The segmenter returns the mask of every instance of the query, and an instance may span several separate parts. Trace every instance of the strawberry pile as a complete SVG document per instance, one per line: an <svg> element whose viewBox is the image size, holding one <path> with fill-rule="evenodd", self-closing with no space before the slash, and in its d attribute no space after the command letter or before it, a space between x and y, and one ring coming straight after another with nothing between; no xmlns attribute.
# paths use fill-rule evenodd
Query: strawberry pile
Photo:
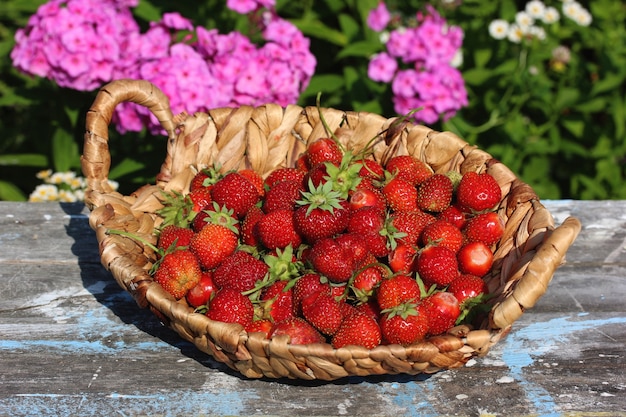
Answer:
<svg viewBox="0 0 626 417"><path fill-rule="evenodd" d="M158 259L151 272L155 281L178 300L184 300L199 313L217 321L240 324L249 332L264 332L267 338L287 334L292 344L329 343L336 348L349 345L359 345L370 349L382 344L410 345L431 336L440 334L478 314L485 313L487 289L483 278L492 267L494 246L502 237L503 223L494 209L501 200L501 190L495 179L487 173L436 173L426 164L411 155L393 156L384 166L366 154L354 155L331 137L314 141L293 167L280 168L263 177L251 170L222 173L216 168L202 170L192 179L189 194L170 194L159 213L164 220L158 231Z"/></svg>

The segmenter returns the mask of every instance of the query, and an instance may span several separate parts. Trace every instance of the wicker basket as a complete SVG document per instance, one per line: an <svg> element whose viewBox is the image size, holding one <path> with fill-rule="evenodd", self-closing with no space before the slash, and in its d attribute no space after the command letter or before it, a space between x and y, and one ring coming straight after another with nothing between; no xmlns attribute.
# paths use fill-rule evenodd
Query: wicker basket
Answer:
<svg viewBox="0 0 626 417"><path fill-rule="evenodd" d="M103 263L120 285L130 293L142 308L148 307L167 325L199 349L251 379L258 377L333 380L352 375L410 374L431 373L464 365L471 357L483 355L509 332L512 324L545 293L553 275L582 227L579 220L570 216L558 227L531 187L521 181L504 165L452 133L434 131L428 128L369 113L269 104L258 107L221 108L193 115L172 115L166 95L149 82L137 80L119 80L102 87L87 115L82 169L89 184L85 199L90 211L90 225L95 230ZM155 243L154 229L162 220L154 213L162 206L159 198L163 189L187 192L195 169L219 162L224 170L251 168L264 175L281 166L291 166L310 141L329 135L318 117L321 110L329 127L347 147L358 151L371 137L380 137L374 148L374 157L383 163L394 154L411 154L426 162L438 173L450 170L488 172L499 181L503 197L497 211L506 221L504 236L496 248L493 268L485 278L490 292L495 295L489 318L475 328L465 325L457 326L447 333L410 346L382 345L370 350L360 347L332 348L330 344L292 345L282 336L268 340L259 333L246 333L240 325L217 322L193 311L184 300L176 301L148 275L156 256L149 248L128 237L107 234L107 229L124 229ZM122 102L135 102L151 110L168 134L167 154L153 185L147 185L126 196L112 190L107 181L110 165L108 128L115 106Z"/></svg>

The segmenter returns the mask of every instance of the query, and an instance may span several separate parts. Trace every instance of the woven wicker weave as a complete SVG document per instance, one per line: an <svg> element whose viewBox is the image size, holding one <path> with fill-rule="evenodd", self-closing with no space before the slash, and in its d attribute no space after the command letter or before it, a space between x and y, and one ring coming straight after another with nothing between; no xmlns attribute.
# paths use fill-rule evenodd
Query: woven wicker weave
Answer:
<svg viewBox="0 0 626 417"><path fill-rule="evenodd" d="M199 349L248 377L258 377L332 380L351 375L410 374L428 373L461 366L474 356L482 356L510 330L512 324L545 293L555 271L563 262L566 252L582 227L578 219L569 217L557 228L550 213L541 203L531 187L521 181L504 165L452 133L434 131L428 128L369 113L270 104L258 107L221 108L193 115L172 115L166 95L149 82L137 80L119 80L103 86L87 115L82 169L89 184L85 200L91 211L90 224L97 234L102 262L121 286L134 296L139 306L150 309L167 325ZM290 166L311 141L329 134L319 119L320 110L330 128L348 149L359 150L373 137L380 137L374 148L374 157L383 163L394 154L411 154L428 163L437 172L460 171L490 172L500 184L503 197L497 211L506 222L504 236L496 248L493 268L485 278L494 304L488 318L474 329L464 325L455 327L446 335L433 337L412 346L384 345L371 350L359 347L332 348L329 344L291 345L283 336L267 340L259 333L247 334L240 325L215 322L193 311L184 300L176 301L155 282L148 273L156 255L146 246L128 237L106 234L109 229L125 230L156 243L153 231L162 221L155 213L161 206L161 190L173 190L186 193L195 170L218 162L223 170L251 168L264 175L281 166ZM151 110L168 134L167 154L154 184L145 186L126 196L112 190L107 181L110 165L108 129L115 106L126 101L137 103Z"/></svg>

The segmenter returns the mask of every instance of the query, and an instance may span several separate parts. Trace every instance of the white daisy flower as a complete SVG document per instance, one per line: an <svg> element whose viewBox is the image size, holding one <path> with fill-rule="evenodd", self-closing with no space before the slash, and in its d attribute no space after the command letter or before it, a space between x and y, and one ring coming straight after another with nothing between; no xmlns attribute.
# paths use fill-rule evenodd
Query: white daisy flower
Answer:
<svg viewBox="0 0 626 417"><path fill-rule="evenodd" d="M546 39L546 33L543 27L533 26L529 29L529 32L533 37L542 41Z"/></svg>
<svg viewBox="0 0 626 417"><path fill-rule="evenodd" d="M500 40L506 38L509 31L509 24L507 21L500 19L496 19L491 22L488 27L489 33L493 38Z"/></svg>
<svg viewBox="0 0 626 417"><path fill-rule="evenodd" d="M534 24L534 18L528 13L524 11L518 11L515 17L515 21L520 28L525 29L529 28L530 27Z"/></svg>
<svg viewBox="0 0 626 417"><path fill-rule="evenodd" d="M539 0L532 0L527 3L525 7L526 13L535 19L542 19L544 15L545 11L545 6L543 2Z"/></svg>
<svg viewBox="0 0 626 417"><path fill-rule="evenodd" d="M66 190L60 190L58 194L58 201L62 202L71 203L78 201L77 197L73 192Z"/></svg>
<svg viewBox="0 0 626 417"><path fill-rule="evenodd" d="M592 21L592 17L591 13L587 10L583 8L582 7L573 19L575 22L581 26L585 26L585 27L590 25Z"/></svg>
<svg viewBox="0 0 626 417"><path fill-rule="evenodd" d="M53 173L52 169L46 169L48 170L43 170L38 172L35 176L39 179L45 180L49 178L52 174Z"/></svg>
<svg viewBox="0 0 626 417"><path fill-rule="evenodd" d="M509 29L507 33L507 39L512 42L515 43L520 43L525 33L522 29L518 24L513 24L509 26Z"/></svg>
<svg viewBox="0 0 626 417"><path fill-rule="evenodd" d="M567 1L563 3L562 10L563 14L567 17L575 21L575 17L579 12L582 8L582 6L576 1Z"/></svg>
<svg viewBox="0 0 626 417"><path fill-rule="evenodd" d="M58 190L56 186L51 184L39 184L35 189L29 196L29 202L36 202L55 201L58 197Z"/></svg>
<svg viewBox="0 0 626 417"><path fill-rule="evenodd" d="M450 63L451 66L455 68L460 68L463 63L463 54L461 50L462 49L458 49L452 59Z"/></svg>
<svg viewBox="0 0 626 417"><path fill-rule="evenodd" d="M544 13L542 17L543 22L547 24L551 24L555 23L559 20L560 16L560 15L557 9L553 7L546 7L544 11Z"/></svg>

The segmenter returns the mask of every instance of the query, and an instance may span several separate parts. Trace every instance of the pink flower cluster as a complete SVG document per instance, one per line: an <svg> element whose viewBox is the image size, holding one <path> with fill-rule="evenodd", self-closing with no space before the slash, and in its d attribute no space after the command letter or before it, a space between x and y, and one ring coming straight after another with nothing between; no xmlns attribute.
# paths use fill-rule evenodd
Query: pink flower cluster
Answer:
<svg viewBox="0 0 626 417"><path fill-rule="evenodd" d="M264 12L261 26L264 42L262 46L257 46L239 32L220 34L217 30L194 26L192 22L177 13L165 13L160 22L153 22L145 33L141 33L129 10L118 5L122 3L128 5L132 0L53 0L39 9L27 27L18 32L16 46L12 53L14 65L25 73L46 77L65 87L86 91L92 90L113 79L130 78L150 80L168 95L173 113L205 111L212 108L275 103L285 106L296 102L300 94L308 84L315 70L316 61L309 49L309 40L292 24L269 10ZM123 103L116 108L113 120L119 132L140 131L147 125L151 132L156 133L161 131L156 119L143 107L130 103ZM78 25L77 30L87 49L68 49L63 42L66 32L57 29L60 19L68 19ZM229 1L229 6L239 12L246 3L254 3L254 11L265 5L272 7L274 0L244 1ZM48 53L48 45L58 45L64 48L63 55L57 55L54 66ZM74 17L72 12L84 4L89 11ZM98 14L99 20L80 20L91 13ZM103 61L111 66L109 71L97 71ZM101 19L110 14L111 19ZM83 62L79 72L78 62Z"/></svg>
<svg viewBox="0 0 626 417"><path fill-rule="evenodd" d="M418 25L414 27L399 27L391 30L385 44L385 50L373 56L370 60L368 68L368 76L372 80L391 84L395 112L405 115L415 109L419 109L413 116L417 122L435 123L441 116L444 120L451 117L461 108L468 104L464 80L460 72L452 65L462 45L463 33L459 27L451 26L433 9L429 7L427 15L417 14ZM367 24L373 30L380 32L387 28L392 18L384 3L380 4L368 14Z"/></svg>
<svg viewBox="0 0 626 417"><path fill-rule="evenodd" d="M138 0L117 1L113 0L52 0L40 7L37 13L30 18L26 27L17 31L15 37L16 45L11 54L14 66L23 72L53 80L62 87L83 91L92 90L98 87L123 73L125 63L131 58L127 40L139 33L139 28L127 6L137 4Z"/></svg>

